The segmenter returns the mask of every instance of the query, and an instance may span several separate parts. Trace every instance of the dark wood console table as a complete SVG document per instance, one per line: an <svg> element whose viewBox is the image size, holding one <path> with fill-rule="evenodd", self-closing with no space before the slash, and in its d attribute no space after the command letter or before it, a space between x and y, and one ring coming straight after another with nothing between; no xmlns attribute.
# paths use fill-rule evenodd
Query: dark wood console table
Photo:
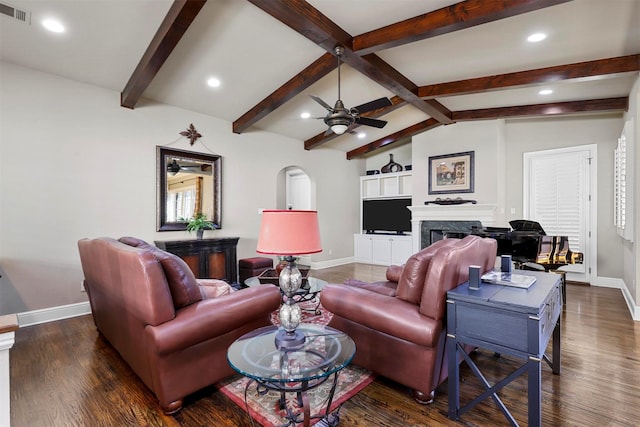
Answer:
<svg viewBox="0 0 640 427"><path fill-rule="evenodd" d="M560 374L560 315L562 307L560 276L550 273L523 271L517 273L535 276L537 280L529 289L525 289L482 283L478 290L470 290L467 282L447 293L447 333L449 418L456 420L482 400L492 397L512 426L518 425L497 394L499 390L519 376L526 372L528 376L528 426L541 426L541 362L545 361L550 365L554 374ZM464 351L463 343L524 359L524 365L491 387L474 362ZM458 357L463 357L475 375L480 379L486 390L464 407L460 408L459 389L459 370ZM551 360L545 353L546 347L553 336L553 352Z"/></svg>
<svg viewBox="0 0 640 427"><path fill-rule="evenodd" d="M197 278L205 278L222 279L233 285L237 283L237 264L236 249L239 238L235 237L223 237L198 240L194 239L189 240L157 241L154 242L157 247L180 257L187 263Z"/></svg>

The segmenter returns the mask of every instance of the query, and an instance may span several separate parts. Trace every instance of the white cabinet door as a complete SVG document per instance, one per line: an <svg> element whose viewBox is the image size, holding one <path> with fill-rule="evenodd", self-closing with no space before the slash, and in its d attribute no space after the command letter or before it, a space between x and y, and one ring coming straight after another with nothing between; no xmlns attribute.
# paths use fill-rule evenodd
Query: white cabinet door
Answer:
<svg viewBox="0 0 640 427"><path fill-rule="evenodd" d="M376 235L358 234L354 234L354 262L388 266L393 264L398 265L403 265L412 254L412 240L410 236Z"/></svg>
<svg viewBox="0 0 640 427"><path fill-rule="evenodd" d="M387 236L377 236L377 238L372 239L372 263L379 265L390 265L392 256L392 241L391 237Z"/></svg>
<svg viewBox="0 0 640 427"><path fill-rule="evenodd" d="M401 265L405 263L412 254L412 241L410 236L403 236L401 237L395 237L392 241L392 246L391 251L392 253L391 264L396 265Z"/></svg>
<svg viewBox="0 0 640 427"><path fill-rule="evenodd" d="M360 234L356 234L354 237L354 261L361 263L372 263L372 241L371 237L366 235Z"/></svg>

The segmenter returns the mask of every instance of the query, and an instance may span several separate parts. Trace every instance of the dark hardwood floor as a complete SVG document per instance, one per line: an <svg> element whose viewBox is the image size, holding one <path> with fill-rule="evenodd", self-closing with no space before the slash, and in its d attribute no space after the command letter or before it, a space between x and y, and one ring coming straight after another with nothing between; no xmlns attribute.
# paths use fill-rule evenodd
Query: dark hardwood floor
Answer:
<svg viewBox="0 0 640 427"><path fill-rule="evenodd" d="M181 411L173 417L162 415L153 396L97 332L90 316L76 318L23 328L16 331L16 342L11 352L11 422L13 427L61 426L251 426L246 413L212 386L190 397ZM632 320L620 290L569 284L567 288L567 304L562 316L562 373L558 376L552 374L547 365L543 366L543 426L636 426L640 424L640 323ZM446 383L440 387L435 404L424 406L414 403L407 388L380 377L342 406L340 426L490 426L509 425L490 398L455 422L447 418ZM371 280L384 278L384 268L360 264L352 264L313 272L315 276L338 284L349 277ZM526 426L527 414L526 375L503 389L500 396L520 424ZM491 383L520 366L518 359L496 358L491 352L481 351L474 356L480 368ZM481 390L478 382L464 364L461 373L465 381L461 387L461 402L469 401Z"/></svg>

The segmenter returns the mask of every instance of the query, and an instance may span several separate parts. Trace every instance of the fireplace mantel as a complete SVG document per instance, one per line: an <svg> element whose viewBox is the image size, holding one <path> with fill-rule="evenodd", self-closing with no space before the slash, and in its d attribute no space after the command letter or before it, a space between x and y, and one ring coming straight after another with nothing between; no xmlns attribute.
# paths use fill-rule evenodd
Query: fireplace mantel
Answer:
<svg viewBox="0 0 640 427"><path fill-rule="evenodd" d="M420 235L421 231L420 222L425 221L471 221L476 220L481 221L483 227L495 225L496 219L496 212L497 206L490 204L463 204L459 205L416 205L408 207L412 213L412 227L413 245L414 253L420 251Z"/></svg>
<svg viewBox="0 0 640 427"><path fill-rule="evenodd" d="M495 222L495 217L496 205L484 204L464 204L460 205L416 205L408 207L412 213L412 221L437 220L478 220L482 222L484 226L492 226Z"/></svg>

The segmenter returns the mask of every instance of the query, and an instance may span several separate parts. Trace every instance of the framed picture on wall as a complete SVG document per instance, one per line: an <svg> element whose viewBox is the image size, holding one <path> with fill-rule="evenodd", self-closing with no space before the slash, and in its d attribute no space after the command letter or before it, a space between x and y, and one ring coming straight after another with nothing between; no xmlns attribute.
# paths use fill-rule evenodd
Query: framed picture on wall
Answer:
<svg viewBox="0 0 640 427"><path fill-rule="evenodd" d="M428 194L465 193L474 193L474 151L435 156L429 156L429 167L428 190Z"/></svg>

